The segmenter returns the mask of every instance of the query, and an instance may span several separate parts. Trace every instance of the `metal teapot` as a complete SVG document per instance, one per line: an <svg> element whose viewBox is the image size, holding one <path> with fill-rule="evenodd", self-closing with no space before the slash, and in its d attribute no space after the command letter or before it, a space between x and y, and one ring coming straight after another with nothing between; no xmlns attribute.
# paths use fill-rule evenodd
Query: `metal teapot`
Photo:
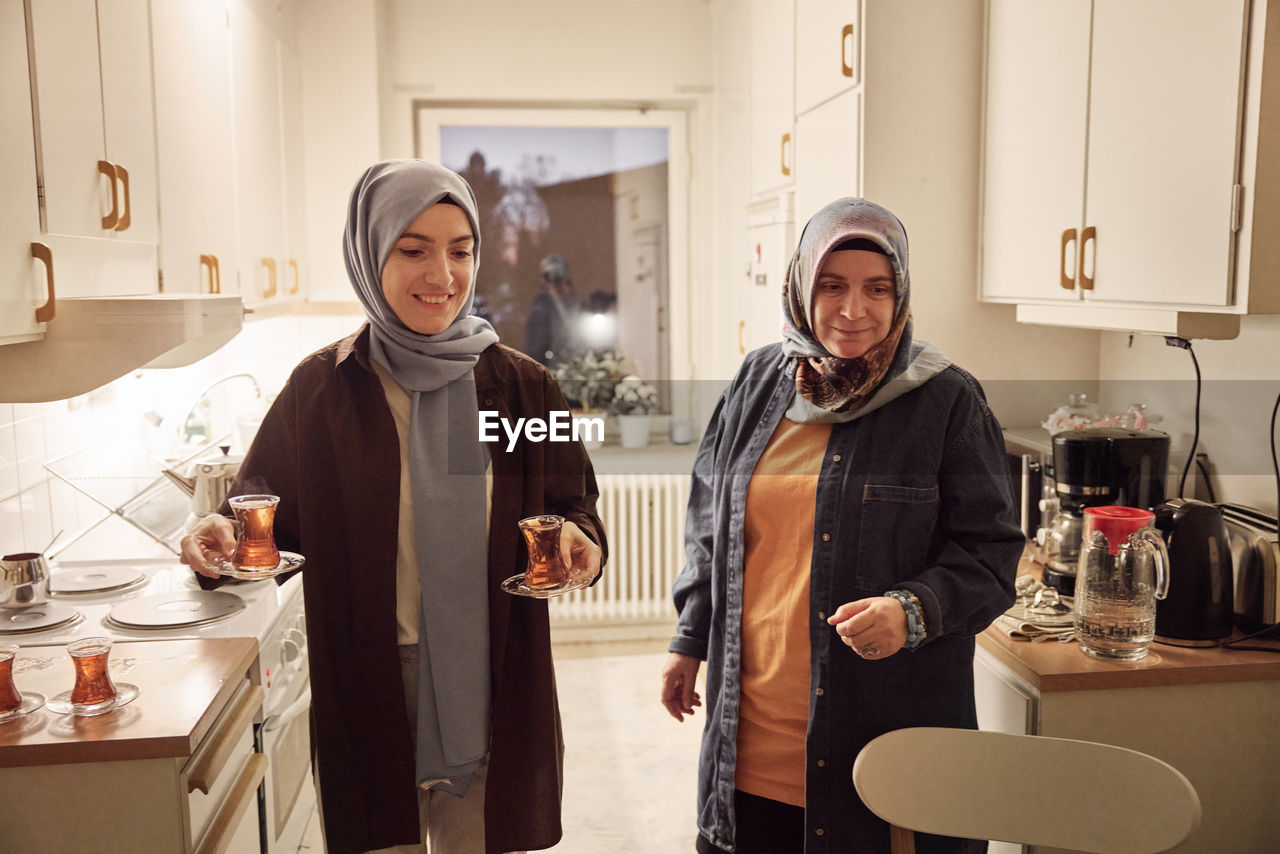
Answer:
<svg viewBox="0 0 1280 854"><path fill-rule="evenodd" d="M230 454L230 445L219 445L221 454L198 459L190 463L185 473L166 468L163 473L191 497L191 508L194 516L201 517L217 512L225 499L242 463L242 456Z"/></svg>

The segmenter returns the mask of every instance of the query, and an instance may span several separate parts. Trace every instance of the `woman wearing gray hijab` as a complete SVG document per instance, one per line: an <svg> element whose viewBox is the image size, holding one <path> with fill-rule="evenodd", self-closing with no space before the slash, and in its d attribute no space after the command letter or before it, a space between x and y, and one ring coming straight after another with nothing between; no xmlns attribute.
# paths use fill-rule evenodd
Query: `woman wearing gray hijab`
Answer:
<svg viewBox="0 0 1280 854"><path fill-rule="evenodd" d="M750 353L718 403L696 459L686 525L686 565L672 587L679 620L662 677L662 705L679 721L702 704L694 680L706 660L707 715L699 764L698 852L840 854L889 851L888 827L861 804L852 784L851 768L861 746L885 731L910 726L976 727L973 687L974 637L1013 602L1013 580L1024 540L1014 515L1001 431L977 381L932 346L912 339L906 231L895 215L864 199L839 199L815 214L802 233L783 288L783 341ZM965 841L917 835L917 851L967 851Z"/></svg>
<svg viewBox="0 0 1280 854"><path fill-rule="evenodd" d="M433 163L398 159L366 169L352 191L344 237L346 270L368 319L358 332L313 354L297 366L261 425L230 492L280 495L274 530L279 547L306 557L304 592L311 668L316 769L326 850L331 854L377 851L507 852L550 847L561 838L562 744L545 601L502 593L501 581L523 571L526 560L517 522L530 515L557 514L566 518L560 544L572 574L595 581L606 550L591 463L578 441L482 441L482 415L512 423L570 409L551 375L535 361L501 344L488 322L471 314L480 237L473 193L462 177ZM218 557L234 552L233 526L224 515L205 519L182 543L182 556L207 587L220 583Z"/></svg>

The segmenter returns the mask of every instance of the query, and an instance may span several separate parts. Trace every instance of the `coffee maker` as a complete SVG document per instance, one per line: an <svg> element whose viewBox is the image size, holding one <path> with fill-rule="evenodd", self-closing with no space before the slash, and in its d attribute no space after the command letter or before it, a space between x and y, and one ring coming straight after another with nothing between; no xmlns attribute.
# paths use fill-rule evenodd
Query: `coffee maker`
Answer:
<svg viewBox="0 0 1280 854"><path fill-rule="evenodd" d="M1073 595L1083 529L1083 512L1086 507L1117 505L1149 509L1164 502L1170 438L1160 431L1114 427L1096 427L1059 432L1053 436L1054 481L1060 508L1050 524L1046 544L1046 563L1043 573L1044 583L1066 595Z"/></svg>

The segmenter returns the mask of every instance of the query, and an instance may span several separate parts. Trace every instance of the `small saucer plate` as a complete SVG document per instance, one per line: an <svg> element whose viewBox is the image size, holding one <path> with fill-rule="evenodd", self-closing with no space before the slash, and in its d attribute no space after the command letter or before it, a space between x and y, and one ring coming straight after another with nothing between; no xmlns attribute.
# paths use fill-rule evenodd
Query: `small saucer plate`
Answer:
<svg viewBox="0 0 1280 854"><path fill-rule="evenodd" d="M117 694L113 701L99 708L89 711L76 711L71 701L71 691L65 691L51 698L47 704L49 711L59 714L86 717L104 714L115 710L129 703L139 695L138 686L127 683L116 683Z"/></svg>
<svg viewBox="0 0 1280 854"><path fill-rule="evenodd" d="M22 703L16 708L5 712L0 712L0 724L12 721L29 714L45 705L45 697L39 693L21 692Z"/></svg>
<svg viewBox="0 0 1280 854"><path fill-rule="evenodd" d="M274 569L240 569L228 563L225 568L220 567L219 571L225 576L242 580L264 580L273 578L278 575L300 569L305 562L305 557L295 553L280 551L280 561Z"/></svg>
<svg viewBox="0 0 1280 854"><path fill-rule="evenodd" d="M520 574L511 577L502 582L500 586L503 591L513 595L535 598L550 598L587 587L592 579L581 576L572 576L564 582L551 586L535 588L527 587L524 583L524 575Z"/></svg>

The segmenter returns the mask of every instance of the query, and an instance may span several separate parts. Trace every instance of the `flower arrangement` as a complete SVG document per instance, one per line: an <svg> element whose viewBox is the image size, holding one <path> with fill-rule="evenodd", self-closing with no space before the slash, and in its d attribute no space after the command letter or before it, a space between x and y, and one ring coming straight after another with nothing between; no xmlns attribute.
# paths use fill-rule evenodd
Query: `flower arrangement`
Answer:
<svg viewBox="0 0 1280 854"><path fill-rule="evenodd" d="M615 387L625 375L623 368L625 359L619 352L610 350L598 353L590 352L576 356L554 369L555 378L562 392L571 405L586 410L604 410L613 399Z"/></svg>
<svg viewBox="0 0 1280 854"><path fill-rule="evenodd" d="M615 385L612 399L609 404L609 411L616 415L650 415L657 407L657 391L653 386L643 382L638 376L628 375Z"/></svg>

